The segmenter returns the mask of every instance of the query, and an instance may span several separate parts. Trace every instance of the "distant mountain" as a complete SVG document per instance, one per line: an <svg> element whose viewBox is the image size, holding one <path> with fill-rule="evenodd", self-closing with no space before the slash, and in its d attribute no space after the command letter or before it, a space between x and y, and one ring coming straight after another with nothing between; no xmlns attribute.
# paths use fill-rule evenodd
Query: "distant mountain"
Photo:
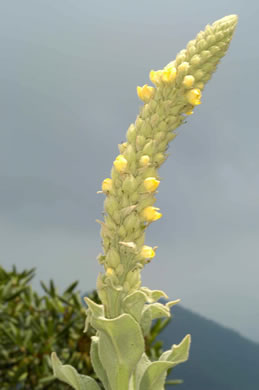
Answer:
<svg viewBox="0 0 259 390"><path fill-rule="evenodd" d="M163 349L166 350L170 348L172 344L178 344L187 333L191 334L192 340L189 360L173 369L167 379L183 379L184 383L173 387L168 385L166 389L193 390L259 390L259 344L253 342L243 337L237 332L222 326L195 313L180 306L173 306L172 311L173 319L157 338L164 341Z"/></svg>

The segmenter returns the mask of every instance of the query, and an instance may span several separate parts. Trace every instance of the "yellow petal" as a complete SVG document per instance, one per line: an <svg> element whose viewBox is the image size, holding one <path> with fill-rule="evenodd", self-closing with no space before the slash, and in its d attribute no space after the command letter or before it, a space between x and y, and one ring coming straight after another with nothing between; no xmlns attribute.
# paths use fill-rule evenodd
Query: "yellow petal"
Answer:
<svg viewBox="0 0 259 390"><path fill-rule="evenodd" d="M161 210L158 208L154 208L156 207L149 206L149 207L144 208L141 214L145 221L149 222L153 222L161 218L162 216L163 215L156 210Z"/></svg>
<svg viewBox="0 0 259 390"><path fill-rule="evenodd" d="M186 95L187 100L191 105L195 106L201 104L201 101L200 101L202 94L200 89L198 88L194 88L187 92Z"/></svg>
<svg viewBox="0 0 259 390"><path fill-rule="evenodd" d="M124 173L127 167L127 161L123 155L118 155L113 163L115 168L116 168L116 170L122 173L123 171Z"/></svg>
<svg viewBox="0 0 259 390"><path fill-rule="evenodd" d="M144 185L145 189L149 192L154 192L158 187L160 183L161 182L154 177L149 177L144 180Z"/></svg>
<svg viewBox="0 0 259 390"><path fill-rule="evenodd" d="M140 253L141 257L148 259L150 259L154 257L155 255L155 251L152 247L145 245L142 248Z"/></svg>
<svg viewBox="0 0 259 390"><path fill-rule="evenodd" d="M102 185L102 191L106 193L110 191L111 191L112 187L112 179L108 178L107 178L103 180Z"/></svg>

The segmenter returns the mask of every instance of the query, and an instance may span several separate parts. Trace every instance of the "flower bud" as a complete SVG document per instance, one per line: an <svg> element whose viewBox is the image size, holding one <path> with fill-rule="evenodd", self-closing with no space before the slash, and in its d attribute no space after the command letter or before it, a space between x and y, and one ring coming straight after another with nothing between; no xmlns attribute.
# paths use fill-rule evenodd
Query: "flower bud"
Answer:
<svg viewBox="0 0 259 390"><path fill-rule="evenodd" d="M149 192L154 192L158 187L160 183L161 182L154 177L147 177L144 181L144 185L145 189Z"/></svg>
<svg viewBox="0 0 259 390"><path fill-rule="evenodd" d="M200 89L201 91L204 87L204 83L203 82L199 82L195 84L195 87Z"/></svg>
<svg viewBox="0 0 259 390"><path fill-rule="evenodd" d="M191 65L196 66L200 64L200 60L201 60L200 56L197 54L195 55L194 55L190 61Z"/></svg>
<svg viewBox="0 0 259 390"><path fill-rule="evenodd" d="M156 127L156 126L160 120L160 118L158 114L159 113L156 113L152 115L150 121L151 125L153 128Z"/></svg>
<svg viewBox="0 0 259 390"><path fill-rule="evenodd" d="M135 126L136 126L138 132L139 132L144 122L142 118L139 116L137 116L137 118L135 122Z"/></svg>
<svg viewBox="0 0 259 390"><path fill-rule="evenodd" d="M119 264L116 268L115 270L116 274L116 275L121 276L123 274L124 270L124 266L121 264Z"/></svg>
<svg viewBox="0 0 259 390"><path fill-rule="evenodd" d="M146 138L142 135L138 135L136 138L136 146L138 150L142 149L145 144L146 140Z"/></svg>
<svg viewBox="0 0 259 390"><path fill-rule="evenodd" d="M178 67L177 69L178 73L184 73L186 74L188 72L190 65L188 62L182 62Z"/></svg>
<svg viewBox="0 0 259 390"><path fill-rule="evenodd" d="M186 75L183 80L182 84L187 88L191 88L193 85L195 81L195 78L191 75Z"/></svg>
<svg viewBox="0 0 259 390"><path fill-rule="evenodd" d="M162 131L156 133L154 138L155 138L156 141L160 142L164 140L167 134L168 133L166 133Z"/></svg>
<svg viewBox="0 0 259 390"><path fill-rule="evenodd" d="M179 54L177 54L175 62L176 65L178 65L185 61L186 57L187 56L183 53L182 52L186 50L182 50Z"/></svg>
<svg viewBox="0 0 259 390"><path fill-rule="evenodd" d="M137 184L137 182L133 175L128 175L123 182L122 187L123 191L128 194L130 194L134 192L136 188Z"/></svg>
<svg viewBox="0 0 259 390"><path fill-rule="evenodd" d="M149 74L150 81L154 84L154 85L159 86L160 82L161 84L161 79L162 71L160 70L157 71L151 70Z"/></svg>
<svg viewBox="0 0 259 390"><path fill-rule="evenodd" d="M123 285L123 290L127 293L130 289L130 285L126 280Z"/></svg>
<svg viewBox="0 0 259 390"><path fill-rule="evenodd" d="M132 145L130 144L128 144L126 150L124 151L124 155L126 159L126 160L130 165L134 160L135 162L136 156L136 154L134 149Z"/></svg>
<svg viewBox="0 0 259 390"><path fill-rule="evenodd" d="M145 121L141 129L141 134L148 138L149 137L151 137L152 136L152 132L153 130L149 122L147 121Z"/></svg>
<svg viewBox="0 0 259 390"><path fill-rule="evenodd" d="M168 142L166 138L164 141L160 142L157 146L157 152L159 152L164 153L166 150L168 146ZM167 137L170 136L170 132L167 136Z"/></svg>
<svg viewBox="0 0 259 390"><path fill-rule="evenodd" d="M125 238L127 234L125 227L122 225L119 227L118 233L119 235L121 240L125 239Z"/></svg>
<svg viewBox="0 0 259 390"><path fill-rule="evenodd" d="M159 131L166 132L168 130L168 126L166 122L164 120L160 122L158 128Z"/></svg>
<svg viewBox="0 0 259 390"><path fill-rule="evenodd" d="M139 209L141 210L145 208L146 207L152 206L155 202L156 200L153 195L154 194L147 193L146 194L141 196L141 198L139 202Z"/></svg>
<svg viewBox="0 0 259 390"><path fill-rule="evenodd" d="M127 161L123 155L118 155L113 163L117 171L121 173L125 172L127 167Z"/></svg>
<svg viewBox="0 0 259 390"><path fill-rule="evenodd" d="M140 159L139 163L141 167L147 167L149 165L150 161L150 157L147 155L143 155Z"/></svg>
<svg viewBox="0 0 259 390"><path fill-rule="evenodd" d="M125 228L128 232L139 228L139 222L140 224L139 216L135 213L133 212L125 218L124 223L123 223Z"/></svg>
<svg viewBox="0 0 259 390"><path fill-rule="evenodd" d="M114 276L115 274L114 270L111 268L107 268L106 271L106 275L109 276Z"/></svg>
<svg viewBox="0 0 259 390"><path fill-rule="evenodd" d="M108 198L107 196L104 202L104 207L107 212L108 213L112 215L117 209L118 211L119 205L117 199L113 196L109 196Z"/></svg>
<svg viewBox="0 0 259 390"><path fill-rule="evenodd" d="M126 150L128 143L126 142L123 143L118 145L119 150L121 154L124 153L125 149Z"/></svg>
<svg viewBox="0 0 259 390"><path fill-rule="evenodd" d="M117 250L113 248L110 248L106 256L106 262L108 266L115 268L120 264L120 256Z"/></svg>
<svg viewBox="0 0 259 390"><path fill-rule="evenodd" d="M187 51L190 58L191 57L195 55L197 51L196 46L192 43L189 45L188 43L187 47ZM190 41L192 42L194 41Z"/></svg>
<svg viewBox="0 0 259 390"><path fill-rule="evenodd" d="M168 67L162 71L162 73L161 77L162 81L166 83L170 83L174 81L176 77L176 73L177 73L176 69L173 65L172 67Z"/></svg>
<svg viewBox="0 0 259 390"><path fill-rule="evenodd" d="M201 39L197 42L196 46L198 50L198 51L202 51L203 50L207 47L207 43L205 39Z"/></svg>
<svg viewBox="0 0 259 390"><path fill-rule="evenodd" d="M138 283L139 279L140 279L140 275L138 270L136 270L128 272L126 279L126 280L129 284L131 287L135 287L136 283Z"/></svg>
<svg viewBox="0 0 259 390"><path fill-rule="evenodd" d="M136 139L136 132L137 134L136 128L134 124L131 124L128 129L127 134L127 139L130 143L134 143Z"/></svg>
<svg viewBox="0 0 259 390"><path fill-rule="evenodd" d="M110 279L111 284L114 285L118 285L119 283L119 281L115 273L114 269L113 269L109 267L109 268L106 269L106 271L105 276L106 276L109 281Z"/></svg>
<svg viewBox="0 0 259 390"><path fill-rule="evenodd" d="M175 139L175 138L177 135L177 133L171 132L172 133L169 132L167 136L167 141L168 143L174 139Z"/></svg>
<svg viewBox="0 0 259 390"><path fill-rule="evenodd" d="M111 191L112 187L112 180L109 178L107 178L103 180L102 185L102 191L105 193L107 193Z"/></svg>
<svg viewBox="0 0 259 390"><path fill-rule="evenodd" d="M143 153L150 156L153 154L154 150L154 141L152 140L147 143L146 144L143 149Z"/></svg>
<svg viewBox="0 0 259 390"><path fill-rule="evenodd" d="M164 153L158 153L154 156L153 160L155 164L156 163L159 166L165 161L166 157Z"/></svg>
<svg viewBox="0 0 259 390"><path fill-rule="evenodd" d="M137 88L137 92L138 96L142 101L147 102L154 96L154 91L155 93L154 87L149 86L146 84L142 87L138 86Z"/></svg>
<svg viewBox="0 0 259 390"><path fill-rule="evenodd" d="M201 70L199 70L195 72L194 75L195 79L198 80L202 79L204 76L204 72Z"/></svg>

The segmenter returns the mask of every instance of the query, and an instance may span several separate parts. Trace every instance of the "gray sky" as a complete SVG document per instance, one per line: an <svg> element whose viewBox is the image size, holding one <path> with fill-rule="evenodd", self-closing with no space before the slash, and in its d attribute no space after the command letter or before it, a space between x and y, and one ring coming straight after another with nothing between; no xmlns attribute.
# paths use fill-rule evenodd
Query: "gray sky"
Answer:
<svg viewBox="0 0 259 390"><path fill-rule="evenodd" d="M147 237L147 244L159 246L156 257L143 271L143 284L151 288L165 290L171 299L181 298L183 306L235 329L259 343L259 291L258 286L259 264L259 202L258 68L258 2L236 0L211 2L205 1L120 1L19 0L0 2L0 76L1 80L0 99L1 130L0 135L0 260L5 268L15 264L21 269L37 267L37 277L33 286L38 287L40 280L54 279L61 289L79 278L81 291L94 289L97 274L101 269L95 258L101 250L99 227L95 219L101 219L104 196L96 194L103 179L109 175L114 157L118 154L117 144L124 140L127 128L135 119L141 105L136 94L136 86L148 83L149 69L159 69L175 58L176 54L206 25L226 15L235 13L239 15L239 24L229 51L204 91L203 103L179 130L179 135L170 147L170 157L161 170L162 181L157 204L165 216L150 227Z"/></svg>

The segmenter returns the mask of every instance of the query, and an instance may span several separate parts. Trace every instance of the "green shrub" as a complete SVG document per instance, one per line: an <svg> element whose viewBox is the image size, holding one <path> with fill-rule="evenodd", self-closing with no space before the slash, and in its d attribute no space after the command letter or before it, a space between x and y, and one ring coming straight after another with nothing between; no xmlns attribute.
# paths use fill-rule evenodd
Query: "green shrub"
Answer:
<svg viewBox="0 0 259 390"><path fill-rule="evenodd" d="M0 375L1 390L15 390L19 389L30 390L60 390L71 389L69 386L53 378L50 362L50 353L55 350L63 363L72 365L83 374L96 378L90 361L90 350L91 336L95 334L95 330L91 326L85 334L83 332L86 315L80 292L76 290L78 282L73 283L60 295L52 280L47 287L42 281L41 285L44 291L44 295L40 295L32 289L30 283L35 274L35 269L18 272L14 266L11 271L7 271L0 267ZM162 351L162 343L156 340L157 336L168 323L169 319L155 321L150 333L146 338L146 352L150 359L157 359ZM86 295L96 302L100 303L97 294L94 290L91 294Z"/></svg>

